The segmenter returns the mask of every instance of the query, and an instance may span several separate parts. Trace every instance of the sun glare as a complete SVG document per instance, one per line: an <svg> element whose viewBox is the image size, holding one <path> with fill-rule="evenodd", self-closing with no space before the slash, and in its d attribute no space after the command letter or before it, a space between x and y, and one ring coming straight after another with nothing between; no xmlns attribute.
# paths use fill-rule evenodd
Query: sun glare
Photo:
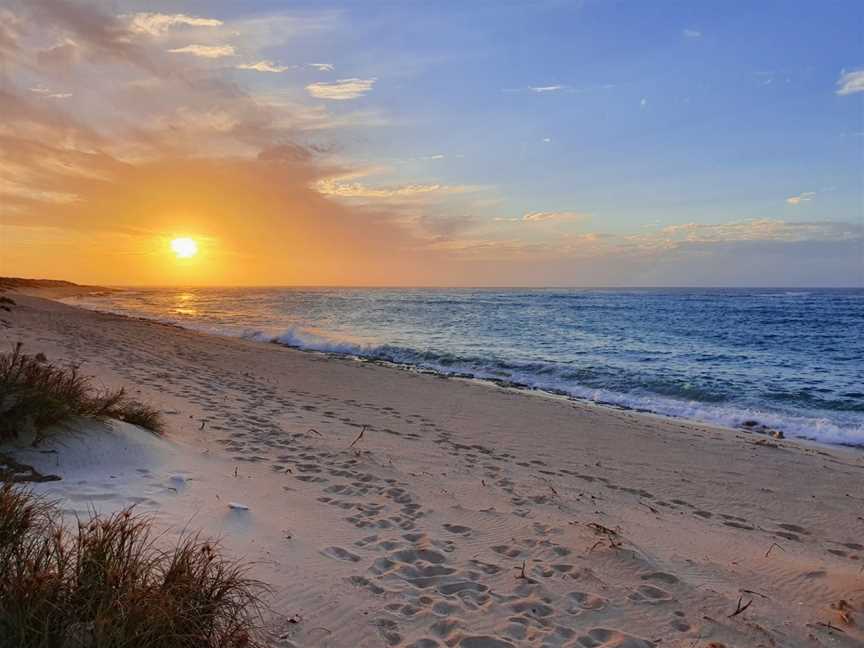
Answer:
<svg viewBox="0 0 864 648"><path fill-rule="evenodd" d="M173 239L170 244L171 249L177 257L177 258L184 259L190 258L196 255L198 251L198 243L193 239L184 237Z"/></svg>

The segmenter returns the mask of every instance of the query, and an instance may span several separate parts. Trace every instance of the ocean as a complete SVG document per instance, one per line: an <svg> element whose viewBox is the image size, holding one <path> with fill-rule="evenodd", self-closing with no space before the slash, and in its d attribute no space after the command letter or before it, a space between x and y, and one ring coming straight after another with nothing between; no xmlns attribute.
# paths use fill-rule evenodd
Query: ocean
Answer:
<svg viewBox="0 0 864 648"><path fill-rule="evenodd" d="M492 381L601 403L735 427L755 421L790 436L837 444L864 446L864 289L512 289L174 288L170 289L135 289L67 301L89 308L162 321L212 333L273 342L306 350L348 355L428 371Z"/></svg>

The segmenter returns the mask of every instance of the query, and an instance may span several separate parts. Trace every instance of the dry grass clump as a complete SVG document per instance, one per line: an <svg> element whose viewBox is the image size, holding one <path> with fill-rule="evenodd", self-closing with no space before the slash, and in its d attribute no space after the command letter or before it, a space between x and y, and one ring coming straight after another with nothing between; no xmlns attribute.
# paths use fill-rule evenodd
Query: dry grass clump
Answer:
<svg viewBox="0 0 864 648"><path fill-rule="evenodd" d="M0 648L252 648L262 645L257 638L261 617L263 584L248 577L244 566L223 557L217 547L194 536L185 536L173 550L158 549L151 536L149 520L128 510L104 517L93 514L87 521L78 520L77 529L65 527L58 507L26 491L7 484L0 487Z"/></svg>
<svg viewBox="0 0 864 648"><path fill-rule="evenodd" d="M123 389L112 391L99 391L93 388L88 377L81 375L76 367L59 367L45 361L44 355L30 356L23 353L19 343L12 352L0 354L0 442L17 437L20 431L31 428L37 431L73 417L101 418L112 418L127 421L161 434L163 428L161 415L153 408L128 397Z"/></svg>

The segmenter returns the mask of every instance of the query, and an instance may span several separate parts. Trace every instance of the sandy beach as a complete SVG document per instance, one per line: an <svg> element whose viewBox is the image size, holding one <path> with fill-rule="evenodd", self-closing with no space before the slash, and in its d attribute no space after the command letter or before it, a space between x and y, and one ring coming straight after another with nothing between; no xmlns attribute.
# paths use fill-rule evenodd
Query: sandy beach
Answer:
<svg viewBox="0 0 864 648"><path fill-rule="evenodd" d="M76 363L101 386L122 387L164 411L168 429L164 440L124 424L80 426L75 435L14 451L19 460L63 479L35 487L60 499L69 512L111 511L135 504L173 534L189 527L220 538L232 554L255 562L255 575L271 585L269 630L275 646L368 646L497 648L512 646L571 646L575 648L861 646L864 631L864 452L714 427L260 343L208 335L157 323L83 310L45 298L67 293L7 293L18 303L0 314L0 346L23 343L27 353L44 353L52 363Z"/></svg>

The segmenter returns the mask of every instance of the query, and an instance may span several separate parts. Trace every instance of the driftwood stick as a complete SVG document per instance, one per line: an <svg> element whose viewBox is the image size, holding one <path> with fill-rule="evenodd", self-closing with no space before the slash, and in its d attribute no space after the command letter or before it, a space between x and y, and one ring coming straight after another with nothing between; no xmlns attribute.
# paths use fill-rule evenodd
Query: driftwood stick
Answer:
<svg viewBox="0 0 864 648"><path fill-rule="evenodd" d="M518 579L527 579L526 568L526 562L524 559L522 562L520 574L515 577Z"/></svg>
<svg viewBox="0 0 864 648"><path fill-rule="evenodd" d="M743 597L739 597L735 612L734 612L727 618L732 618L742 613L750 607L754 599L752 599L742 606Z"/></svg>
<svg viewBox="0 0 864 648"><path fill-rule="evenodd" d="M363 425L363 426L360 433L359 434L349 446L348 448L350 449L352 448L363 438L367 425Z"/></svg>
<svg viewBox="0 0 864 648"><path fill-rule="evenodd" d="M776 547L785 552L785 550L782 546L777 543L772 543L771 545L766 552L765 557L769 557L768 556L774 547Z"/></svg>

